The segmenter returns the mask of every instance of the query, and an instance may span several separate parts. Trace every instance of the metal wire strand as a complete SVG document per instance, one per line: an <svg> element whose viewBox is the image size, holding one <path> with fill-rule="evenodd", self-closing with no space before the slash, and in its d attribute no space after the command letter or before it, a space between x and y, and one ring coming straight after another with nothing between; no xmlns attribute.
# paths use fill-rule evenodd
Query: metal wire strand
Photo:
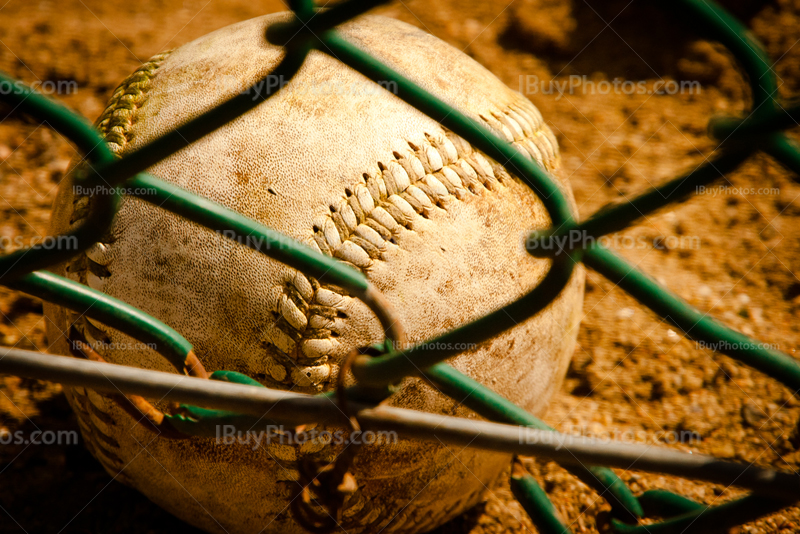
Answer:
<svg viewBox="0 0 800 534"><path fill-rule="evenodd" d="M446 443L515 454L547 458L566 464L605 465L627 469L634 464L638 470L651 471L743 487L784 502L800 499L800 476L755 466L723 461L702 454L689 454L659 447L609 442L560 434L556 432L421 412L385 406L374 407L353 402L362 429L395 431L399 437ZM57 357L32 351L4 348L0 350L0 372L52 381L114 393L118 392L233 411L251 415L251 423L261 420L265 412L275 413L274 421L294 426L312 423L341 424L343 416L337 404L331 398L184 376L93 361Z"/></svg>

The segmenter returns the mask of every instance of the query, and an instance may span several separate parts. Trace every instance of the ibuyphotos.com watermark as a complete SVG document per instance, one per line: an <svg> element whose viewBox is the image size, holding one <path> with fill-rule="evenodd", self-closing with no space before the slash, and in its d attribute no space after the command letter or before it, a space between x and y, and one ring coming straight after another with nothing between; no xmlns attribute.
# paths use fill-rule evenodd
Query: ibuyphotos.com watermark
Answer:
<svg viewBox="0 0 800 534"><path fill-rule="evenodd" d="M357 445L378 445L397 444L399 435L394 431L374 431L368 430L351 432L347 430L340 429L332 430L314 428L298 431L286 428L281 425L267 425L264 430L239 430L233 425L216 425L215 441L217 445L231 445L246 446L254 450L272 445L301 446L308 443L340 445L350 444Z"/></svg>
<svg viewBox="0 0 800 534"><path fill-rule="evenodd" d="M71 80L39 80L29 83L18 81L4 80L0 82L0 95L22 95L30 92L47 95L69 95L77 93L78 89L78 85L77 81Z"/></svg>
<svg viewBox="0 0 800 534"><path fill-rule="evenodd" d="M780 188L775 187L763 188L748 188L729 186L717 186L711 187L701 186L697 186L695 190L696 194L700 195L721 196L733 196L737 195L748 196L760 196L764 195L769 196L780 195Z"/></svg>
<svg viewBox="0 0 800 534"><path fill-rule="evenodd" d="M287 250L296 248L296 242L287 236L276 234L270 236L249 234L245 235L233 230L215 230L215 233L224 238L222 242L222 247L233 246L234 243L245 246L257 251L280 250Z"/></svg>
<svg viewBox="0 0 800 534"><path fill-rule="evenodd" d="M216 94L220 99L225 99L235 96L247 96L255 101L266 97L278 91L297 97L321 97L342 95L365 96L372 96L387 91L396 95L399 89L396 81L392 80L340 80L334 79L314 80L297 77L289 79L279 75L268 75L252 84L231 75L221 75L207 82L206 91ZM184 92L188 87L177 86L170 90Z"/></svg>
<svg viewBox="0 0 800 534"><path fill-rule="evenodd" d="M701 246L701 238L696 236L659 235L654 237L623 235L615 234L596 237L583 230L575 229L560 235L544 236L528 236L525 243L526 249L530 252L544 251L551 255L557 255L570 250L592 247L596 244L616 250L639 250L646 249L669 250L698 250Z"/></svg>
<svg viewBox="0 0 800 534"><path fill-rule="evenodd" d="M73 349L80 350L81 346L87 345L96 352L115 350L123 351L132 350L158 350L158 345L155 343L131 342L133 343L121 342L117 342L94 340L96 341L90 341L72 342Z"/></svg>
<svg viewBox="0 0 800 534"><path fill-rule="evenodd" d="M155 188L135 188L119 186L115 187L104 185L98 185L88 186L75 184L73 187L73 195L82 197L107 196L117 193L132 196L155 196L159 191Z"/></svg>
<svg viewBox="0 0 800 534"><path fill-rule="evenodd" d="M597 428L584 425L571 425L562 432L529 432L527 427L520 427L519 439L522 444L555 444L558 448L578 444L584 444L588 442L601 443L615 442L619 443L664 444L674 444L697 445L702 441L702 437L696 432L689 430L663 430L653 431L613 428Z"/></svg>
<svg viewBox="0 0 800 534"><path fill-rule="evenodd" d="M653 95L700 94L702 89L699 81L681 80L658 80L652 81L640 80L636 81L617 78L610 80L593 80L586 76L572 75L565 79L543 79L536 75L520 75L518 91L526 95L556 95L556 101L565 95L610 95Z"/></svg>
<svg viewBox="0 0 800 534"><path fill-rule="evenodd" d="M27 237L19 235L15 236L8 236L0 235L0 249L6 253L25 248L33 249L54 250L78 250L78 239L74 236L59 235L57 236L35 236Z"/></svg>
<svg viewBox="0 0 800 534"><path fill-rule="evenodd" d="M79 435L77 431L71 430L61 430L57 431L43 430L45 431L38 430L27 433L21 430L13 432L6 429L0 429L0 445L77 445L79 442Z"/></svg>
<svg viewBox="0 0 800 534"><path fill-rule="evenodd" d="M431 342L425 342L416 344L409 342L401 343L394 341L390 341L391 349L394 351L407 351L413 349L419 351L468 351L476 348L478 344L465 342L463 343L457 343L439 342L435 341Z"/></svg>
<svg viewBox="0 0 800 534"><path fill-rule="evenodd" d="M718 341L712 342L699 341L695 343L696 348L701 349L707 349L716 352L726 352L742 350L779 350L779 345L774 343L766 343L745 341L735 342L722 340Z"/></svg>

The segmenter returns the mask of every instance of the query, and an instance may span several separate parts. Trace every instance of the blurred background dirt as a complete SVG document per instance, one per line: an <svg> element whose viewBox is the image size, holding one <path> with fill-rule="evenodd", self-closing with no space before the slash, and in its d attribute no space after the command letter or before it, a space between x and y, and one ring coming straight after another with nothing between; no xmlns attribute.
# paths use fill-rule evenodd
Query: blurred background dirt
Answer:
<svg viewBox="0 0 800 534"><path fill-rule="evenodd" d="M717 44L703 40L690 21L642 0L489 0L477 2L406 0L378 10L429 31L479 60L513 89L525 91L559 138L565 171L572 181L582 218L603 206L696 167L712 153L715 144L704 134L711 115L742 112L748 107L749 93L729 54ZM579 343L564 387L552 403L546 420L561 431L655 441L680 431L696 434L694 442L662 445L790 471L798 469L800 404L785 386L722 355L696 347L597 274L590 271ZM797 315L800 305L800 182L768 157L759 154L727 177L726 188L652 214L623 234L638 245L619 252L706 313L794 355L799 342ZM260 0L129 1L125 0L10 0L0 5L0 70L29 83L41 80L76 82L76 92L55 98L94 121L116 85L151 56L234 22L284 9L280 2ZM132 490L111 479L80 445L32 446L0 445L0 533L37 532L103 533L192 531ZM0 122L0 237L4 244L46 235L50 204L75 149L46 127L11 116ZM800 83L800 0L722 2L766 45L785 98L797 95ZM10 431L77 430L77 424L58 385L0 375L0 428ZM526 464L547 490L564 520L577 532L607 531L609 518L605 501L553 463L529 460ZM0 287L0 345L47 351L41 302ZM528 532L536 530L503 483L476 509L442 528L442 532ZM549 80L567 84L575 75L594 81L699 81L702 87L693 94L593 94L578 86L570 95L549 91ZM704 503L718 504L743 493L737 489L620 469L635 493L659 487L674 490ZM800 512L791 508L740 528L743 533L800 531Z"/></svg>

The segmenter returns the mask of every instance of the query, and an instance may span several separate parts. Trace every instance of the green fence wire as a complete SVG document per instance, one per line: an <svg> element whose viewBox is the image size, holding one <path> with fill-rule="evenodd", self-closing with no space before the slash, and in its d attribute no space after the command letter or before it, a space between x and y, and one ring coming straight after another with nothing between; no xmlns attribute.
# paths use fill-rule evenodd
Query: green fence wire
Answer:
<svg viewBox="0 0 800 534"><path fill-rule="evenodd" d="M596 241L598 237L625 229L642 216L689 197L698 187L722 178L761 149L793 172L800 172L800 149L782 131L800 121L800 105L781 105L776 78L763 48L738 20L710 0L677 0L662 7L678 11L699 35L722 42L734 55L750 83L753 105L745 118L717 117L709 122L709 134L719 141L716 157L696 170L597 213L583 222L574 220L562 191L546 172L489 129L440 100L338 35L334 27L387 0L347 1L326 10L315 10L313 0L290 1L296 19L269 27L266 39L285 48L285 58L269 76L294 77L312 48L329 53L372 80L395 80L398 96L472 144L529 185L540 197L553 221L550 229L530 234L527 248L532 255L553 259L545 279L527 295L497 311L418 346L403 350L402 336L383 297L360 272L222 206L144 173L147 168L253 108L280 90L268 83L262 100L244 92L122 158L115 158L93 126L61 105L30 90L2 95L3 102L64 134L86 157L87 164L76 178L78 186L111 185L117 188L98 197L86 222L68 235L76 239L78 250L23 249L0 258L1 284L86 314L141 341L151 343L180 372L193 354L191 344L170 327L123 302L41 269L60 262L93 245L110 226L125 187L138 197L223 234L324 282L345 288L368 305L383 324L388 342L353 360L351 369L358 383L342 393L360 409L359 418L415 433L433 419L375 407L404 376L420 376L490 421L531 428L529 434L562 440L558 446L513 447L500 436L483 438L487 447L516 452L533 450L562 460L568 469L612 504L613 528L620 533L661 533L724 530L775 511L800 499L800 478L773 471L669 451L656 454L625 445L576 445L524 410L442 362L457 352L437 348L484 341L538 313L562 291L579 261L591 267L694 340L722 347L720 351L782 382L796 394L800 388L800 364L791 357L739 333L700 312ZM165 425L181 435L208 436L218 424L249 424L267 401L276 420L298 421L325 413L317 400L330 402L337 392L313 397L269 391L251 378L231 371L216 371L206 380L188 378L186 383L169 382L175 375L126 368L121 372L112 364L58 358L56 362L35 352L5 350L0 358L0 371L104 389L103 380L115 375L114 387L127 393L189 400L197 405L183 404L179 414L164 416ZM639 450L640 458L635 467L715 481L728 481L755 490L749 496L711 508L664 490L648 491L637 498L610 469L591 464L601 458L618 467ZM511 477L511 488L541 533L570 532L534 478L515 469ZM454 439L470 429L452 418L438 417L439 424ZM660 523L639 524L652 516L664 519ZM0 82L19 83L0 73ZM238 239L249 234L262 239Z"/></svg>

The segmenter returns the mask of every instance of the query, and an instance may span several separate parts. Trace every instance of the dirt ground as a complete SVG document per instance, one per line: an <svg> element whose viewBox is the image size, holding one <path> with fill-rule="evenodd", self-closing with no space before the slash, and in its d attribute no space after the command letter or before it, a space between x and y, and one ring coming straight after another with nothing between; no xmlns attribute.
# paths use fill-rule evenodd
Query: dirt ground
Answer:
<svg viewBox="0 0 800 534"><path fill-rule="evenodd" d="M583 218L605 205L694 168L712 153L715 144L705 135L707 120L715 114L741 112L748 107L749 91L727 52L698 35L685 17L671 15L644 1L520 0L454 1L409 0L392 3L378 11L426 29L479 60L511 87L526 92L556 133ZM551 406L546 420L561 431L648 441L788 471L798 469L800 402L780 383L683 338L603 277L589 271L583 326L568 378ZM703 311L792 355L800 340L796 319L800 306L800 181L767 157L759 154L729 176L724 186L648 217L625 233L618 243L622 254ZM55 97L92 121L98 117L115 86L151 55L187 42L230 23L284 9L278 1L246 0L125 1L121 0L10 0L0 3L0 70L25 81L74 82L75 92ZM111 479L81 445L37 446L0 445L0 533L41 533L192 532L134 491ZM12 116L0 122L0 237L4 246L46 234L49 208L74 149L45 126ZM800 0L754 1L724 2L765 45L780 81L782 97L791 98L800 87ZM77 430L77 424L58 385L0 375L0 431ZM553 463L529 461L528 466L551 496L562 516L576 533L608 530L606 501ZM47 351L41 302L0 287L0 344ZM504 484L493 492L482 505L441 529L445 532L529 532L535 530ZM740 490L671 477L619 470L634 492L663 487L715 505L742 494ZM657 81L699 81L699 90L664 94L601 94L599 81L642 81L650 90ZM800 509L791 508L740 528L745 533L800 531ZM579 80L570 93L553 93L550 79L562 85ZM674 443L675 432L698 436L693 442Z"/></svg>

